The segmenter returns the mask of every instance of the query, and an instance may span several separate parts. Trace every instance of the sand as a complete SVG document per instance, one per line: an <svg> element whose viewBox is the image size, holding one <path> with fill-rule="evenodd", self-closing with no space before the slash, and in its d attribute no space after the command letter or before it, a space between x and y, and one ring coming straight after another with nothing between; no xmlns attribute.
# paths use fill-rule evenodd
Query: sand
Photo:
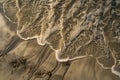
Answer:
<svg viewBox="0 0 120 80"><path fill-rule="evenodd" d="M1 0L0 3L0 61L0 80L120 80L120 23L120 0L105 0L107 1L99 0Z"/></svg>

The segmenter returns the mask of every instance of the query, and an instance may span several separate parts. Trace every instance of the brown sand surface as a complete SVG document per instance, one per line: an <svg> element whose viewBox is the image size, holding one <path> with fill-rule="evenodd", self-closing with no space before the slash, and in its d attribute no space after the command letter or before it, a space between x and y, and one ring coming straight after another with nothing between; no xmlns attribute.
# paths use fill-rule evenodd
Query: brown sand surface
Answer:
<svg viewBox="0 0 120 80"><path fill-rule="evenodd" d="M120 0L0 0L0 80L120 80Z"/></svg>

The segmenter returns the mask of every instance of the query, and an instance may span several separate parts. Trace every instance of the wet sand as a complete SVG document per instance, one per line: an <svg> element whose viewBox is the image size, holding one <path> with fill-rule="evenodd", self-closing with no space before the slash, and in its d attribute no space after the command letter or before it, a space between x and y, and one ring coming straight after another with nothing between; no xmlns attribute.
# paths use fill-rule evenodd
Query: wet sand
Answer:
<svg viewBox="0 0 120 80"><path fill-rule="evenodd" d="M120 16L120 0L109 0L105 1L101 0L61 0L1 0L0 3L0 61L0 80L120 80Z"/></svg>

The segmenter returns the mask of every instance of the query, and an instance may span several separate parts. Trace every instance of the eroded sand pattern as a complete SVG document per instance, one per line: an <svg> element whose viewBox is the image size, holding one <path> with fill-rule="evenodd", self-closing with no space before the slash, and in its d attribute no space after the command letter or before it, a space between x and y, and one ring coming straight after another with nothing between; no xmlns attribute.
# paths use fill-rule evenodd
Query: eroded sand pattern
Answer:
<svg viewBox="0 0 120 80"><path fill-rule="evenodd" d="M120 80L120 0L1 0L0 3L0 21L1 19L0 28L0 66L1 64L0 71L1 69L0 76L0 80ZM5 73L7 77L3 77Z"/></svg>

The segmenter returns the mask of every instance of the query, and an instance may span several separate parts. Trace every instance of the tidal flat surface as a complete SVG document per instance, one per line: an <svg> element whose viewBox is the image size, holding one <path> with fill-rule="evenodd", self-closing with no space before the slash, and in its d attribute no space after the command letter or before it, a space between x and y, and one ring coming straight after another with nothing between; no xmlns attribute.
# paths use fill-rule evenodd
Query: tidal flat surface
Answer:
<svg viewBox="0 0 120 80"><path fill-rule="evenodd" d="M0 80L120 80L120 0L0 0Z"/></svg>

